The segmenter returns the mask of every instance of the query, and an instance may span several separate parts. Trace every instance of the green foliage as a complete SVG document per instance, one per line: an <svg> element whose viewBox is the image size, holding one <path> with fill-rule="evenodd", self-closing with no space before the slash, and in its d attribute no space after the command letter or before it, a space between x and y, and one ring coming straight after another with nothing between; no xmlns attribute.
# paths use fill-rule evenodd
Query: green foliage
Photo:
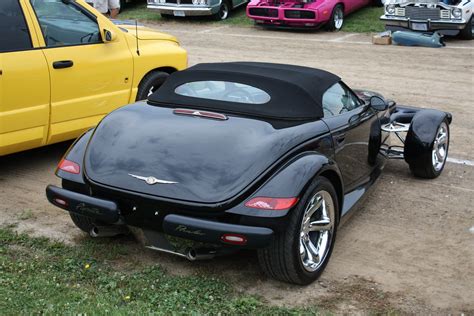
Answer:
<svg viewBox="0 0 474 316"><path fill-rule="evenodd" d="M113 264L114 260L125 254L126 250L120 246L104 242L88 241L78 246L68 246L42 238L31 238L23 234L16 234L9 228L2 228L0 232L0 308L3 315L34 314L165 314L257 314L270 315L313 314L317 312L316 308L301 310L270 307L255 297L246 295L237 295L232 287L218 277L200 276L171 276L158 265L138 267L124 271L116 268Z"/></svg>

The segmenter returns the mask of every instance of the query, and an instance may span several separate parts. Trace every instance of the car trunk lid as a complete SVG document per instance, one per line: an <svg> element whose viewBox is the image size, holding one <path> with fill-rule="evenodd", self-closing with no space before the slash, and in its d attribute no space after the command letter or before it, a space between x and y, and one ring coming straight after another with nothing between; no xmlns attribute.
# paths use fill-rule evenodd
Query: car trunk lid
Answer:
<svg viewBox="0 0 474 316"><path fill-rule="evenodd" d="M277 129L269 123L261 120L232 116L227 119L204 117L198 113L188 115L176 114L175 109L148 105L144 102L118 109L106 117L96 129L89 143L84 159L86 176L93 182L111 187L145 194L163 198L202 203L218 203L229 199L242 191L289 150L310 137L306 124Z"/></svg>

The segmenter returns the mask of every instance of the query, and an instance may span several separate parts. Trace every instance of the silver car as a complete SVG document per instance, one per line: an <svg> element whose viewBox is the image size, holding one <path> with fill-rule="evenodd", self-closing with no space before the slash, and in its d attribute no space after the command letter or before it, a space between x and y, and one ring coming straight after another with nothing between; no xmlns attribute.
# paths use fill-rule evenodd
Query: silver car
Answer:
<svg viewBox="0 0 474 316"><path fill-rule="evenodd" d="M235 9L235 8L248 2L248 0L148 0L148 4L147 9L156 10L160 13L162 17L177 16L175 17L196 16L211 16L217 20L225 20L229 15L230 10Z"/></svg>

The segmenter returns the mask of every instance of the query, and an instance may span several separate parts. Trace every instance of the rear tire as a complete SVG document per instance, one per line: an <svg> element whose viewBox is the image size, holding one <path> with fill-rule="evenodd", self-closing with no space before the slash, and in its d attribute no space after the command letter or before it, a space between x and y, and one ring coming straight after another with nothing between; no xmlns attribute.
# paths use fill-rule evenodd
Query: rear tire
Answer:
<svg viewBox="0 0 474 316"><path fill-rule="evenodd" d="M472 40L474 37L474 22L473 18L474 14L473 14L470 19L470 20L462 30L460 31L459 36L461 39L466 40Z"/></svg>
<svg viewBox="0 0 474 316"><path fill-rule="evenodd" d="M328 23L326 27L328 31L338 32L342 28L344 20L344 14L343 5L339 4L335 6L331 15L330 21Z"/></svg>
<svg viewBox="0 0 474 316"><path fill-rule="evenodd" d="M445 118L437 128L437 132L428 149L419 148L419 155L415 161L409 164L411 172L416 176L421 178L432 179L438 177L442 172L444 168L448 154L449 144L449 123Z"/></svg>
<svg viewBox="0 0 474 316"><path fill-rule="evenodd" d="M336 236L339 208L336 191L330 181L323 177L316 177L307 190L295 208L290 213L286 230L276 235L268 248L258 250L258 257L261 268L269 276L281 281L303 285L313 282L320 276L327 264L331 255Z"/></svg>
<svg viewBox="0 0 474 316"><path fill-rule="evenodd" d="M95 226L98 226L98 224L94 222L91 218L80 215L73 213L69 212L70 216L74 224L80 229L85 232L89 234Z"/></svg>
<svg viewBox="0 0 474 316"><path fill-rule="evenodd" d="M159 88L165 81L168 78L169 74L161 71L152 71L143 78L139 85L136 101L145 100Z"/></svg>

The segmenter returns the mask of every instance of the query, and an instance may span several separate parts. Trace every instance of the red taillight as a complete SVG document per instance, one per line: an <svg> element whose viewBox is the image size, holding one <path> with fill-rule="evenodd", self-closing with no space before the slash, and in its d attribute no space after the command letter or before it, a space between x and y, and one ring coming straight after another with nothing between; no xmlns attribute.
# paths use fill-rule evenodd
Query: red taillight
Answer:
<svg viewBox="0 0 474 316"><path fill-rule="evenodd" d="M285 210L290 208L294 206L298 202L298 198L294 197L290 198L279 198L260 197L253 198L244 204L246 207L259 209L270 210Z"/></svg>
<svg viewBox="0 0 474 316"><path fill-rule="evenodd" d="M236 245L244 245L247 243L247 239L244 235L236 234L225 234L221 236L221 240L226 243Z"/></svg>
<svg viewBox="0 0 474 316"><path fill-rule="evenodd" d="M58 166L58 169L69 173L78 174L80 173L80 168L79 164L76 163L65 159L62 159Z"/></svg>

